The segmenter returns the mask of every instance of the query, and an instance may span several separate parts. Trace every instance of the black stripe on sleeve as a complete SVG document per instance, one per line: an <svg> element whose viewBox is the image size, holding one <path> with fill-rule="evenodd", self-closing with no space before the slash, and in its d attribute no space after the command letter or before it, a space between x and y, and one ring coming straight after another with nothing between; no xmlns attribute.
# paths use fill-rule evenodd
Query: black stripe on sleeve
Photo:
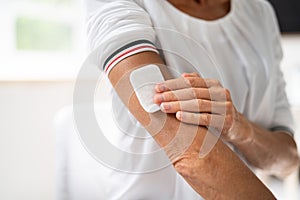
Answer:
<svg viewBox="0 0 300 200"><path fill-rule="evenodd" d="M287 132L291 135L293 136L294 135L294 131L288 127L284 126L276 126L271 128L270 127L270 131L283 131Z"/></svg>
<svg viewBox="0 0 300 200"><path fill-rule="evenodd" d="M138 40L136 41L135 41L125 45L119 49L117 50L112 54L108 57L104 63L103 68L104 71L105 69L105 67L112 58L121 52L133 46L141 44L150 44L154 46L155 46L151 41L147 40Z"/></svg>

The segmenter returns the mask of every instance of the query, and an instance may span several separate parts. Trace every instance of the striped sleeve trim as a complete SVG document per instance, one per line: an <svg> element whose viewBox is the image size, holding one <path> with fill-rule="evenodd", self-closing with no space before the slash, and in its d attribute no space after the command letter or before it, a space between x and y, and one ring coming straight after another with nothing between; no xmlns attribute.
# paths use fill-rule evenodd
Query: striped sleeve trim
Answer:
<svg viewBox="0 0 300 200"><path fill-rule="evenodd" d="M108 74L113 67L122 60L130 56L141 52L148 51L152 51L157 53L158 55L159 53L154 44L151 42L147 40L137 40L126 45L117 50L111 55L107 58L105 62L104 61L103 69L106 74Z"/></svg>
<svg viewBox="0 0 300 200"><path fill-rule="evenodd" d="M286 132L292 136L294 135L294 131L288 127L284 126L276 126L269 129L272 131L282 131Z"/></svg>

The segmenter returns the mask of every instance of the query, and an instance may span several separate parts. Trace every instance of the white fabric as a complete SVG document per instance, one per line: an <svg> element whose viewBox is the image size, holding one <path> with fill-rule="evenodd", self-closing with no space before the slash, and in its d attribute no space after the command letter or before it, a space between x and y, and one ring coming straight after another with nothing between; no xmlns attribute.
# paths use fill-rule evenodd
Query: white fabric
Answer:
<svg viewBox="0 0 300 200"><path fill-rule="evenodd" d="M160 70L157 65L148 65L143 67L142 67L135 70L131 72L130 77L130 81L133 88L139 101L139 102L145 111L149 113L153 113L161 109L160 108L159 106L153 102L153 100L155 93L155 85L164 81L164 79Z"/></svg>
<svg viewBox="0 0 300 200"><path fill-rule="evenodd" d="M96 64L102 69L105 60L119 48L133 41L144 39L151 41L164 52L161 55L175 76L184 72L199 72L203 77L219 79L224 86L230 90L235 107L250 120L266 128L271 128L275 126L285 126L293 129L292 118L284 89L285 85L279 66L282 56L278 27L272 7L265 0L231 0L231 10L229 14L220 19L212 21L201 20L190 16L178 10L165 0L86 0L88 13L87 19L88 23L88 35L92 50L96 49L98 54ZM117 199L123 195L121 199L196 199L200 198L171 167L166 168L162 177L160 172L154 172L149 175L131 175L113 171L104 178L112 177L117 181L121 181L120 185L113 183L106 186L110 189L106 195L108 199ZM130 151L146 153L158 147L153 140L139 141L125 135L121 131L107 135L116 134L114 140L115 144ZM137 121L133 118L118 98L114 97L114 109L119 111L115 123L122 121L122 130L127 129L132 135L139 134L147 134L146 130L139 126Z"/></svg>

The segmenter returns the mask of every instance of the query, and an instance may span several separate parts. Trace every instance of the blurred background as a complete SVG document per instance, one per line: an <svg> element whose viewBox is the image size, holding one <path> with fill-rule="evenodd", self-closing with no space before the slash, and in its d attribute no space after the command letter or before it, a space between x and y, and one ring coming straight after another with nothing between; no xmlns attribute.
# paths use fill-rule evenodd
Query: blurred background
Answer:
<svg viewBox="0 0 300 200"><path fill-rule="evenodd" d="M62 116L62 112L72 104L73 89L76 75L87 54L85 39L83 4L81 0L0 0L0 125L0 199L7 200L51 200L62 196L59 188L64 180L62 180L59 171L64 167L57 163L62 156L62 151L56 149L65 148L63 144L59 144L58 125L54 122ZM287 93L291 104L297 127L296 140L300 142L299 124L300 120L300 30L300 5L299 0L273 0L272 3L276 9L282 31L282 42L285 56L282 64L282 68L287 82ZM300 190L295 173L288 181L282 183L272 179L268 179L276 194L285 199L286 193L290 194L288 199L297 198L296 192ZM70 173L64 169L66 174Z"/></svg>
<svg viewBox="0 0 300 200"><path fill-rule="evenodd" d="M46 200L55 199L55 136L53 128L53 120L57 112L66 105L71 105L74 81L78 70L85 58L86 52L83 9L82 2L78 0L0 0L0 22L1 26L0 33L0 199L5 200Z"/></svg>

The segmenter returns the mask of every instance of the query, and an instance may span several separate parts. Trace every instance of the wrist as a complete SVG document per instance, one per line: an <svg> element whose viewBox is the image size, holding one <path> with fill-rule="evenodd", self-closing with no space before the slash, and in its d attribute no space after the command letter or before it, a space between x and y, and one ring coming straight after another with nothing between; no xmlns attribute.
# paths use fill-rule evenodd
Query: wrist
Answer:
<svg viewBox="0 0 300 200"><path fill-rule="evenodd" d="M236 125L232 130L230 134L230 135L234 135L229 142L236 146L241 145L248 145L252 143L254 138L254 132L253 127L251 123L245 116L240 113L238 113L237 116L238 120Z"/></svg>

